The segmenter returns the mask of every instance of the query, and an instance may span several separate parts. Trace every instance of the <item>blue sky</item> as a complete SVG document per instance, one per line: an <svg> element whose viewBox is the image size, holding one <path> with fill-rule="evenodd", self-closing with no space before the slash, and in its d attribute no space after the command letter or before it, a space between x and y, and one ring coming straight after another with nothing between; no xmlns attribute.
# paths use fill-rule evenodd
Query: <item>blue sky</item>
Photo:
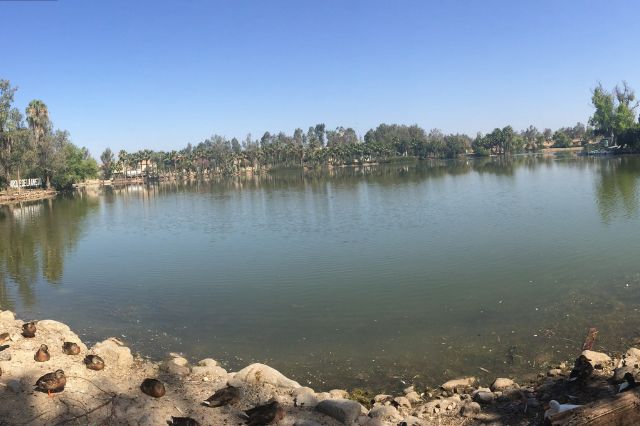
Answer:
<svg viewBox="0 0 640 426"><path fill-rule="evenodd" d="M215 133L243 138L248 132L259 138L265 130L291 132L323 121L329 129L340 125L354 127L360 134L382 122L412 124L471 134L511 123L517 130L530 125L555 128L586 121L591 112L589 92L599 80L608 88L624 79L640 90L637 24L640 13L640 1L511 1L420 1L274 0L238 1L76 1L60 0L51 2L0 1L0 32L3 42L0 76L20 87L15 100L22 110L31 99L40 98L47 104L56 127L68 129L75 143L86 146L97 156L103 149L180 148L189 142L196 143Z"/></svg>

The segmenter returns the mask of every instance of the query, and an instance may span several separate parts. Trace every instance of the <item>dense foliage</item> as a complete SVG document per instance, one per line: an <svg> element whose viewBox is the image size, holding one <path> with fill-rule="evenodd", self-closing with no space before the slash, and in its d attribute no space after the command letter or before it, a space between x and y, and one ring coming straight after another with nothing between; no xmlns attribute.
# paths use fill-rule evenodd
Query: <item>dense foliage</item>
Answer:
<svg viewBox="0 0 640 426"><path fill-rule="evenodd" d="M10 180L31 177L41 177L44 187L48 188L52 185L59 189L67 188L75 183L98 176L98 165L85 148L79 148L71 143L68 131L53 130L47 106L40 100L32 100L25 109L26 123L19 109L13 106L15 90L7 80L0 80L0 188L8 186Z"/></svg>

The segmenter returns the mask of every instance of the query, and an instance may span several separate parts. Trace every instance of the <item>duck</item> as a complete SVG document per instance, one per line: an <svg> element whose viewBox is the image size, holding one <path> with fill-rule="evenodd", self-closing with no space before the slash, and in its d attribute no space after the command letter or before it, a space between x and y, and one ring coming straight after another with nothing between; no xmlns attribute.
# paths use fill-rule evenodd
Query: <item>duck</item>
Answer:
<svg viewBox="0 0 640 426"><path fill-rule="evenodd" d="M35 385L36 389L43 392L47 392L50 397L52 393L62 392L64 390L66 383L66 377L64 371L59 369L54 372L48 373L40 377L37 381Z"/></svg>
<svg viewBox="0 0 640 426"><path fill-rule="evenodd" d="M240 398L240 392L239 388L229 385L225 387L218 390L211 396L207 400L203 401L203 405L211 407L220 407L236 403Z"/></svg>
<svg viewBox="0 0 640 426"><path fill-rule="evenodd" d="M96 355L88 355L84 358L84 362L87 368L96 371L103 370L105 366L105 362L104 361L100 356Z"/></svg>
<svg viewBox="0 0 640 426"><path fill-rule="evenodd" d="M172 416L171 419L171 425L174 426L200 426L199 422L194 419L190 417L176 417Z"/></svg>
<svg viewBox="0 0 640 426"><path fill-rule="evenodd" d="M140 387L141 391L146 394L155 398L159 398L165 395L166 392L164 384L160 380L149 378L145 378Z"/></svg>
<svg viewBox="0 0 640 426"><path fill-rule="evenodd" d="M10 334L7 332L5 332L0 334L0 345L2 345L6 342L11 340Z"/></svg>
<svg viewBox="0 0 640 426"><path fill-rule="evenodd" d="M549 403L549 409L545 410L544 418L546 419L551 416L561 412L572 410L583 406L582 405L566 404L561 404L555 400L551 400Z"/></svg>
<svg viewBox="0 0 640 426"><path fill-rule="evenodd" d="M633 389L638 386L638 383L636 383L635 378L633 374L629 372L627 372L623 377L623 382L619 385L618 389L618 393L624 392Z"/></svg>
<svg viewBox="0 0 640 426"><path fill-rule="evenodd" d="M586 379L592 374L593 370L593 366L588 358L584 355L580 355L575 362L574 367L570 373L569 381L581 381Z"/></svg>
<svg viewBox="0 0 640 426"><path fill-rule="evenodd" d="M44 362L49 361L50 357L49 351L48 350L48 346L44 344L42 344L34 356L34 360L37 362Z"/></svg>
<svg viewBox="0 0 640 426"><path fill-rule="evenodd" d="M22 335L27 338L34 338L36 333L36 326L34 321L32 321L27 323L23 324L22 329Z"/></svg>
<svg viewBox="0 0 640 426"><path fill-rule="evenodd" d="M79 354L81 350L77 343L71 342L64 342L62 348L63 353L64 353L68 355L75 355Z"/></svg>
<svg viewBox="0 0 640 426"><path fill-rule="evenodd" d="M267 425L282 420L285 414L282 405L276 400L272 400L272 401L262 405L260 405L245 411L244 412L248 418L247 423L248 426L256 426Z"/></svg>

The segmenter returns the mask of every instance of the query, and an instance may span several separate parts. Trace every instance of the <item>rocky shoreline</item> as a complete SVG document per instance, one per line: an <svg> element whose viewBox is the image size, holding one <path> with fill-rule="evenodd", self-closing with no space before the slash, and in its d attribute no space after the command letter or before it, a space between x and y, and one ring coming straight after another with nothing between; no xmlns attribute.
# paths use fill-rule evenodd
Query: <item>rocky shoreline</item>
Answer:
<svg viewBox="0 0 640 426"><path fill-rule="evenodd" d="M631 348L620 359L613 359L606 354L592 351L583 352L590 364L588 377L578 381L568 380L573 365L562 364L542 374L533 383L519 384L508 378L497 378L491 383L482 384L472 377L457 378L444 383L437 389L421 389L410 385L399 395L371 395L361 390L316 390L302 386L265 364L252 364L236 372L228 372L212 359L204 359L192 365L181 354L171 354L167 360L159 363L138 356L116 338L109 338L88 348L66 324L50 320L37 321L35 338L23 337L23 321L17 320L11 311L0 311L0 340L7 340L0 343L0 425L33 424L43 425L72 424L170 425L173 418L190 418L196 422L174 424L238 425L247 423L245 411L269 401L278 401L282 418L269 424L305 426L329 425L394 426L501 424L518 425L543 424L550 400L574 404L596 404L606 398L615 398L624 373L637 374L640 370L640 349ZM40 376L62 369L67 379L64 391L52 396L33 388ZM213 408L202 403L215 392L230 385L239 390L238 398L225 406ZM164 385L167 393L157 399L141 392L140 385L146 378L159 379ZM87 368L82 360L89 354L99 355L104 361L104 370L95 371ZM49 347L50 360L36 363L34 355L43 343ZM64 342L76 342L81 349L78 355L67 355L61 350Z"/></svg>
<svg viewBox="0 0 640 426"><path fill-rule="evenodd" d="M57 195L57 191L53 190L36 189L34 190L23 190L19 192L4 192L0 193L0 205L7 204L13 204L22 202L43 200L55 197Z"/></svg>

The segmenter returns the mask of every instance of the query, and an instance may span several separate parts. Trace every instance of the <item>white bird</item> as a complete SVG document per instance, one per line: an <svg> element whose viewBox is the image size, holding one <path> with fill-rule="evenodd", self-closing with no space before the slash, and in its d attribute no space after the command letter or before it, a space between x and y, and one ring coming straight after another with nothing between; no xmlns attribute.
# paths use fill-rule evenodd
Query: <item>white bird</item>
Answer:
<svg viewBox="0 0 640 426"><path fill-rule="evenodd" d="M561 412L568 411L581 407L583 405L565 404L561 404L555 400L551 400L549 403L549 408L545 412L544 418L546 419L551 416Z"/></svg>

